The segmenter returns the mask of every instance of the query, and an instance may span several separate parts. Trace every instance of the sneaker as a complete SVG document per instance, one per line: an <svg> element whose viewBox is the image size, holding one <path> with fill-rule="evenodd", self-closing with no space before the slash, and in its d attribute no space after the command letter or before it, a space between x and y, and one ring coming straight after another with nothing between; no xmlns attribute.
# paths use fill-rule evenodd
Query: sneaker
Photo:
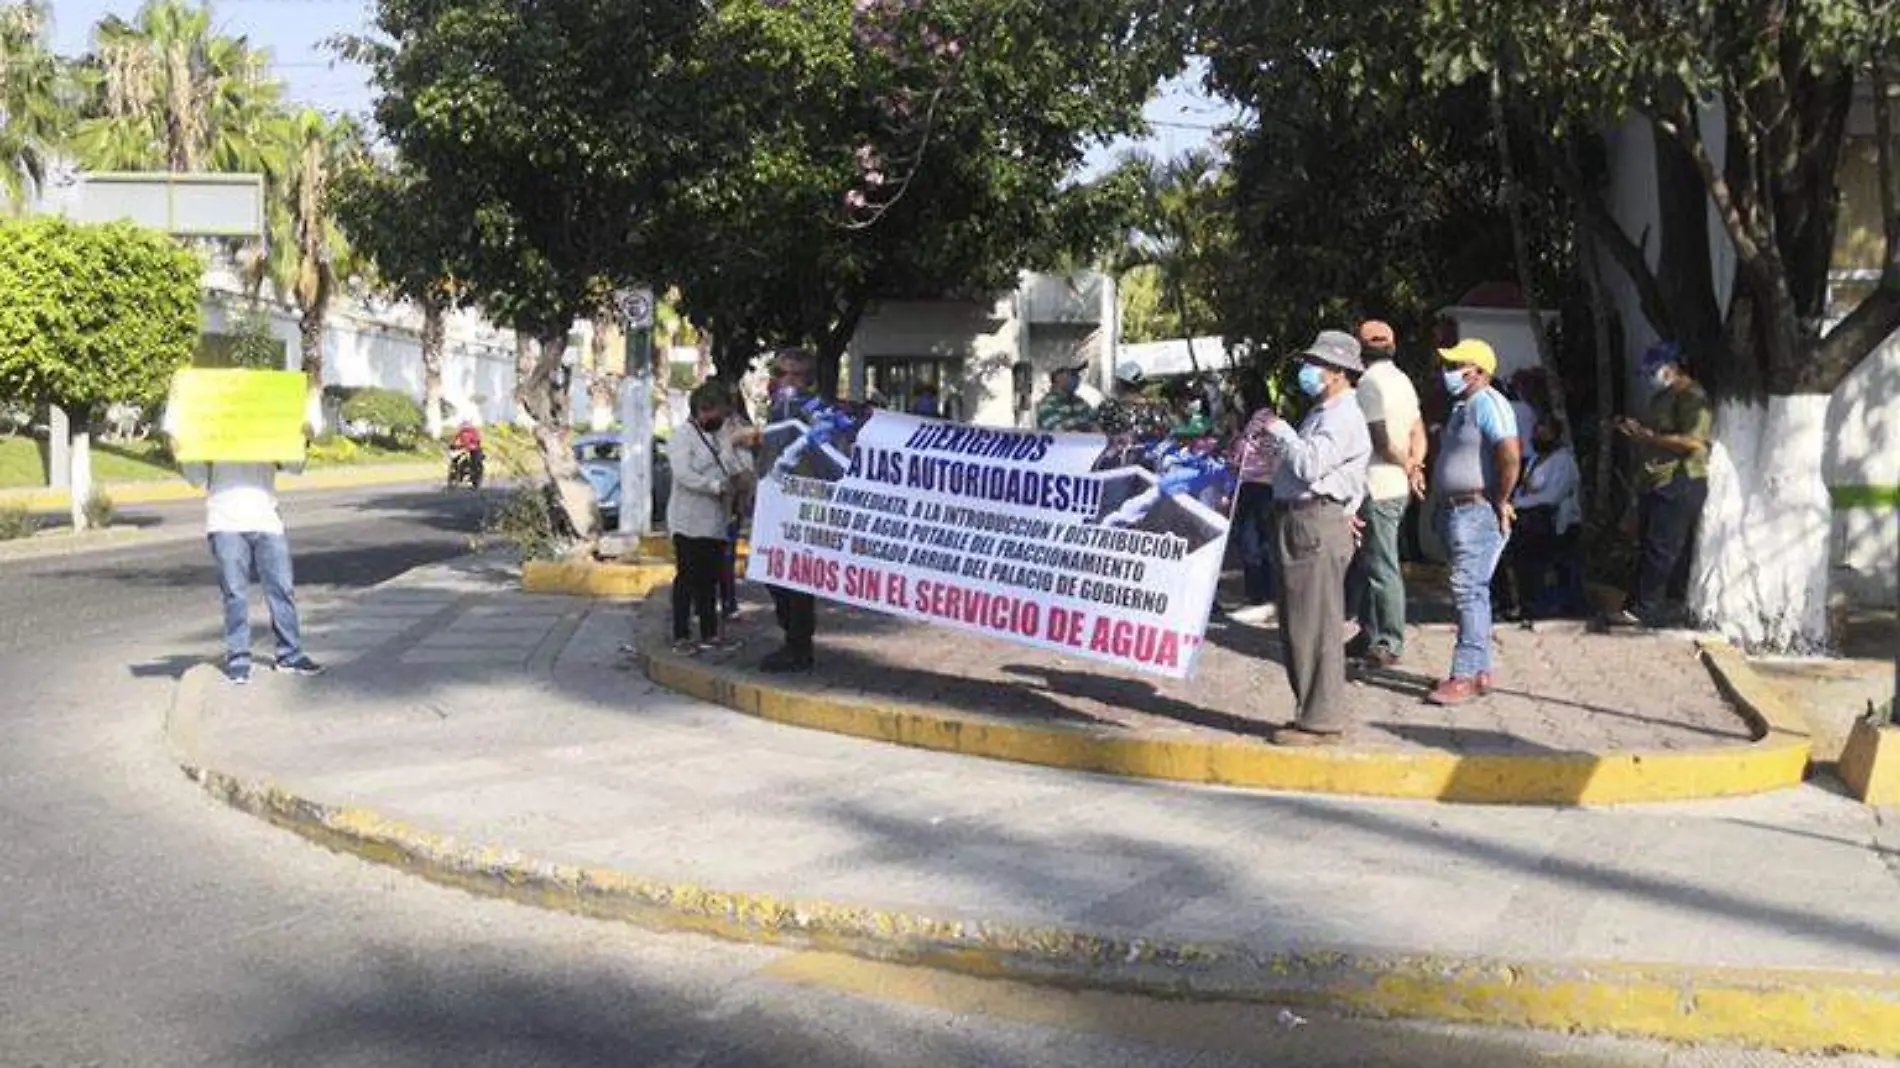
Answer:
<svg viewBox="0 0 1900 1068"><path fill-rule="evenodd" d="M223 669L225 677L233 685L247 685L252 679L252 664L247 660L232 660L226 662Z"/></svg>
<svg viewBox="0 0 1900 1068"><path fill-rule="evenodd" d="M276 672L296 675L302 677L314 677L324 673L325 668L305 655L300 655L286 660L279 660L274 663L273 668Z"/></svg>
<svg viewBox="0 0 1900 1068"><path fill-rule="evenodd" d="M689 638L675 639L671 644L670 648L676 654L688 656L696 654L699 650L699 644Z"/></svg>
<svg viewBox="0 0 1900 1068"><path fill-rule="evenodd" d="M1479 680L1471 678L1450 678L1441 683L1427 695L1426 700L1430 704L1448 707L1460 705L1483 695L1484 691Z"/></svg>
<svg viewBox="0 0 1900 1068"><path fill-rule="evenodd" d="M1277 614L1276 607L1271 603L1245 606L1232 612L1231 617L1235 622L1250 625L1262 625L1273 622Z"/></svg>
<svg viewBox="0 0 1900 1068"><path fill-rule="evenodd" d="M1360 663L1366 668L1372 670L1383 670L1390 669L1401 661L1401 655L1382 647L1375 647L1369 649L1360 659Z"/></svg>
<svg viewBox="0 0 1900 1068"><path fill-rule="evenodd" d="M738 604L730 604L722 607L720 615L722 619L727 620L735 619L741 615L742 609Z"/></svg>
<svg viewBox="0 0 1900 1068"><path fill-rule="evenodd" d="M1625 608L1609 616L1608 621L1612 626L1634 628L1640 629L1646 627L1646 621L1629 609Z"/></svg>
<svg viewBox="0 0 1900 1068"><path fill-rule="evenodd" d="M739 640L725 635L721 635L712 639L700 641L697 645L697 650L705 652L729 652L740 648L742 644Z"/></svg>

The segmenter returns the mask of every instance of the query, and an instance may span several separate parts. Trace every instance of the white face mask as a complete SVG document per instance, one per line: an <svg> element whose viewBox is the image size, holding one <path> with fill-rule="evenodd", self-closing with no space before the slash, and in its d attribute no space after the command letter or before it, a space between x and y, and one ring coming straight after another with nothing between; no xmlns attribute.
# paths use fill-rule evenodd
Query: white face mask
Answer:
<svg viewBox="0 0 1900 1068"><path fill-rule="evenodd" d="M1650 374L1652 385L1658 391L1668 388L1671 384L1671 376L1667 367L1659 367Z"/></svg>

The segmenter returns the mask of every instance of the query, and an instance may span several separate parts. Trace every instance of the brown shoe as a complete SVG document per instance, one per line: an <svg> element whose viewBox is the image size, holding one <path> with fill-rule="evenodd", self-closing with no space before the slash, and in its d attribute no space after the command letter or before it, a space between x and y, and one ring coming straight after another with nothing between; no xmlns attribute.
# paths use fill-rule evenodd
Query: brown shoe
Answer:
<svg viewBox="0 0 1900 1068"><path fill-rule="evenodd" d="M1452 678L1441 683L1425 698L1428 703L1441 706L1456 706L1483 695L1479 680L1471 678Z"/></svg>
<svg viewBox="0 0 1900 1068"><path fill-rule="evenodd" d="M1487 671L1479 673L1476 677L1476 685L1479 696L1487 696L1492 693L1495 687L1495 681L1492 673Z"/></svg>
<svg viewBox="0 0 1900 1068"><path fill-rule="evenodd" d="M1293 725L1275 729L1268 737L1269 742L1276 746L1298 748L1326 747L1341 744L1344 736L1338 733L1325 733L1313 732Z"/></svg>

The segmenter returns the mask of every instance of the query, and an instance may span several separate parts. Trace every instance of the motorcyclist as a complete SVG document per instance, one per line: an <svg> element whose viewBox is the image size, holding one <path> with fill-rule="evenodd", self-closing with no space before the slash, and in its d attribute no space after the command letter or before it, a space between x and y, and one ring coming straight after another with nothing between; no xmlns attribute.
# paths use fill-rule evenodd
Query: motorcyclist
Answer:
<svg viewBox="0 0 1900 1068"><path fill-rule="evenodd" d="M463 421L451 443L450 472L449 481L451 485L465 478L473 488L479 488L483 478L484 455L480 430L470 421Z"/></svg>

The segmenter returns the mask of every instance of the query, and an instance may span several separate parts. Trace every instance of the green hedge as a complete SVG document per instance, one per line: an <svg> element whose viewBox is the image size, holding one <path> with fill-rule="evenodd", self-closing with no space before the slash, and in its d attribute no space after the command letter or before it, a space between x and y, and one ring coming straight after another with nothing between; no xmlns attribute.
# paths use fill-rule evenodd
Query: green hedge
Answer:
<svg viewBox="0 0 1900 1068"><path fill-rule="evenodd" d="M71 411L91 412L112 401L151 406L166 394L173 373L192 359L200 333L203 263L164 233L127 224L77 225L55 217L0 222L0 396L57 403Z"/></svg>
<svg viewBox="0 0 1900 1068"><path fill-rule="evenodd" d="M422 407L404 392L371 386L357 391L342 405L341 418L354 434L358 434L373 443L388 448L407 449L419 444L426 435L426 423Z"/></svg>

